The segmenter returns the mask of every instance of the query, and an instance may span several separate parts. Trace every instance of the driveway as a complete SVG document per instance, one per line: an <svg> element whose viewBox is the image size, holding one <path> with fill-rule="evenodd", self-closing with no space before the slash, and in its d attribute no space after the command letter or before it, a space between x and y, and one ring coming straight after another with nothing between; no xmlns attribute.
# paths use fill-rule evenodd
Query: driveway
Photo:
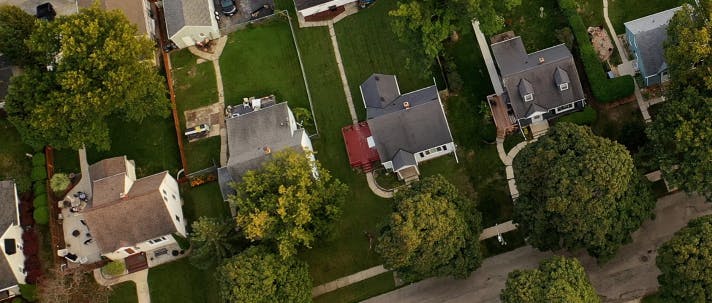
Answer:
<svg viewBox="0 0 712 303"><path fill-rule="evenodd" d="M232 16L225 16L224 14L220 14L220 20L219 24L221 32L225 35L240 29L242 25L250 21L268 16L274 14L274 0L235 0L235 3L238 9L237 13ZM221 12L221 0L213 0L217 12Z"/></svg>
<svg viewBox="0 0 712 303"><path fill-rule="evenodd" d="M712 205L699 196L689 196L684 193L676 193L657 200L656 219L647 221L633 236L634 241L620 249L615 258L602 266L597 265L595 260L584 253L575 254L585 267L593 285L606 302L618 303L629 301L658 290L657 277L659 271L655 265L657 248L672 237L675 232L684 226L691 219L702 216L712 214ZM428 303L433 302L500 302L499 293L503 287L508 273L514 269L534 268L540 260L554 254L550 252L541 252L527 246L485 260L482 267L465 280L455 280L448 278L428 279L364 301L369 303L408 302Z"/></svg>

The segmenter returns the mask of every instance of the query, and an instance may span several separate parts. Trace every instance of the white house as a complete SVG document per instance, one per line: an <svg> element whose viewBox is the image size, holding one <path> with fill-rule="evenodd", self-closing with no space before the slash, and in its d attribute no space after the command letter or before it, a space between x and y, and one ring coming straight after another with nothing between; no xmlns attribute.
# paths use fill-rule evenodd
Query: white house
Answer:
<svg viewBox="0 0 712 303"><path fill-rule="evenodd" d="M22 236L23 230L20 224L19 212L18 208L19 204L19 200L16 189L15 183L11 181L0 181L0 233L2 233L0 239L0 247L2 251L2 256L0 256L0 300L20 295L19 284L25 284L25 276L23 246Z"/></svg>
<svg viewBox="0 0 712 303"><path fill-rule="evenodd" d="M348 4L358 2L355 0L294 0L296 9L299 17L304 19L306 21L320 21L329 20L344 12L345 10L344 6Z"/></svg>
<svg viewBox="0 0 712 303"><path fill-rule="evenodd" d="M249 100L244 104L229 108L226 121L229 158L226 165L218 169L218 174L221 191L225 200L230 195L234 194L234 190L229 186L231 182L238 181L245 172L259 168L273 153L291 148L299 152L304 152L310 159L314 160L312 143L306 131L299 126L291 110L286 102L275 104L274 95L262 98Z"/></svg>
<svg viewBox="0 0 712 303"><path fill-rule="evenodd" d="M180 48L183 48L206 42L220 37L220 33L218 23L214 15L215 9L213 0L163 0L163 8L165 21L168 38Z"/></svg>
<svg viewBox="0 0 712 303"><path fill-rule="evenodd" d="M456 152L456 149L436 85L431 86L405 94L401 94L396 77L392 75L372 74L360 87L361 92L367 112L367 123L372 135L369 139L377 150L382 164L387 170L396 172L400 179L409 180L417 178L420 173L418 167L418 163Z"/></svg>
<svg viewBox="0 0 712 303"><path fill-rule="evenodd" d="M92 239L96 241L102 255L112 260L120 260L128 257L147 258L158 257L168 247L177 245L174 235L186 236L186 222L181 209L182 204L177 181L166 171L136 180L134 161L130 161L124 156L102 160L90 166L91 193L85 208L81 211ZM65 199L72 200L72 196Z"/></svg>

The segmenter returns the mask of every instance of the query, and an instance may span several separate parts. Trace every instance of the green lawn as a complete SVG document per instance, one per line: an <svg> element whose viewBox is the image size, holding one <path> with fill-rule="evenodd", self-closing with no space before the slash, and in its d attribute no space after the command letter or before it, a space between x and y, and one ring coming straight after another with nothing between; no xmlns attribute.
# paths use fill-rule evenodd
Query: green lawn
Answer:
<svg viewBox="0 0 712 303"><path fill-rule="evenodd" d="M227 104L240 104L245 97L259 97L274 94L279 102L288 101L292 108L297 107L309 108L308 99L297 55L289 25L284 17L276 17L264 23L249 26L245 29L230 34L224 50L220 58L220 63L225 93L225 100Z"/></svg>
<svg viewBox="0 0 712 303"><path fill-rule="evenodd" d="M3 135L0 135L0 180L6 180L13 179L16 181L19 191L25 191L31 188L30 172L32 168L31 160L24 155L27 153L33 153L32 148L22 143L20 135L12 124L5 118L0 118L0 131Z"/></svg>
<svg viewBox="0 0 712 303"><path fill-rule="evenodd" d="M125 282L112 286L112 293L109 300L109 303L137 303L138 301L136 287L135 283L131 281Z"/></svg>
<svg viewBox="0 0 712 303"><path fill-rule="evenodd" d="M520 6L505 14L505 28L500 32L513 31L517 35L521 36L526 48L528 52L533 52L556 45L563 42L557 39L555 32L567 26L567 21L561 12L556 1L550 0L529 0L522 1ZM544 17L540 17L540 7L544 7Z"/></svg>
<svg viewBox="0 0 712 303"><path fill-rule="evenodd" d="M218 292L219 289L214 274L214 270L201 270L197 269L190 264L188 258L184 258L149 270L148 281L150 291L151 301L155 303L221 303Z"/></svg>
<svg viewBox="0 0 712 303"><path fill-rule="evenodd" d="M403 43L401 43L391 29L391 18L386 14L396 7L397 1L393 0L382 0L376 2L367 9L346 18L335 24L335 29L344 66L354 103L360 120L365 120L365 110L359 88L360 84L368 78L372 73L391 74L396 75L399 83L399 87L402 93L413 91L433 84L433 75L420 72L428 67L413 67L413 70L407 68L408 58L416 55L408 51L409 47Z"/></svg>
<svg viewBox="0 0 712 303"><path fill-rule="evenodd" d="M200 186L191 188L188 184L182 185L181 194L184 201L183 212L189 223L195 220L202 216L218 218L224 218L229 217L229 210L226 202L223 201L217 182L211 182Z"/></svg>
<svg viewBox="0 0 712 303"><path fill-rule="evenodd" d="M609 17L614 28L618 34L625 34L624 23L633 20L678 6L684 3L688 3L693 1L673 0L657 0L653 1L639 0L609 0Z"/></svg>
<svg viewBox="0 0 712 303"><path fill-rule="evenodd" d="M314 299L314 303L343 303L358 302L379 294L387 292L395 288L395 284L393 274L391 271L348 286L320 296Z"/></svg>

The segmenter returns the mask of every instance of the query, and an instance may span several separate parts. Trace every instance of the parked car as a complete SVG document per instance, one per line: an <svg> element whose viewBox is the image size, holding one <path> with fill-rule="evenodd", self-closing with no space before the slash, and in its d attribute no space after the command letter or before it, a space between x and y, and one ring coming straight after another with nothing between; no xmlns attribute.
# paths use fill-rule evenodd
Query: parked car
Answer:
<svg viewBox="0 0 712 303"><path fill-rule="evenodd" d="M234 0L220 0L222 11L225 16L231 16L237 13L237 8L236 4Z"/></svg>
<svg viewBox="0 0 712 303"><path fill-rule="evenodd" d="M56 14L56 12L53 7L51 3L47 2L39 5L36 8L36 18L44 20L51 21L55 18Z"/></svg>

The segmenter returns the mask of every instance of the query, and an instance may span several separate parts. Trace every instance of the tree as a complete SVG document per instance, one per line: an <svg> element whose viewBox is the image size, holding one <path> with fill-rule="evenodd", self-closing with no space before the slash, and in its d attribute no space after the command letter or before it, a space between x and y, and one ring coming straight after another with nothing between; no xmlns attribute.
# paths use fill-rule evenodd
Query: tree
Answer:
<svg viewBox="0 0 712 303"><path fill-rule="evenodd" d="M11 62L17 65L28 65L31 61L30 51L24 40L34 32L36 19L35 16L28 14L18 7L9 5L0 5L0 54L2 54Z"/></svg>
<svg viewBox="0 0 712 303"><path fill-rule="evenodd" d="M236 224L250 241L265 241L275 244L280 255L286 258L295 254L299 247L311 248L312 243L319 237L330 233L333 222L341 215L340 206L343 202L348 188L335 178L315 160L310 160L307 155L290 149L276 153L259 169L247 172L239 183L233 184L237 194L227 198L236 211Z"/></svg>
<svg viewBox="0 0 712 303"><path fill-rule="evenodd" d="M223 260L232 256L237 252L238 248L237 244L238 238L234 221L230 220L220 220L215 218L201 217L192 224L193 231L190 239L192 243L193 249L190 258L190 263L201 269L206 269L211 268L217 265Z"/></svg>
<svg viewBox="0 0 712 303"><path fill-rule="evenodd" d="M427 69L432 63L444 50L443 42L449 37L452 32L458 30L461 24L469 24L470 19L475 18L480 21L482 30L486 33L493 34L504 26L504 19L500 13L521 4L521 0L506 0L502 1L488 0L452 0L448 1L436 0L410 0L406 2L399 2L397 8L388 13L395 18L393 22L393 30L400 39L410 46L412 52L423 55L419 56L412 56L412 58L422 58L422 61L408 62L410 66L414 65Z"/></svg>
<svg viewBox="0 0 712 303"><path fill-rule="evenodd" d="M37 293L38 302L69 303L95 303L108 302L111 291L109 288L97 284L91 274L79 272L65 273L60 271L59 267L55 267L42 277L38 284Z"/></svg>
<svg viewBox="0 0 712 303"><path fill-rule="evenodd" d="M413 281L434 276L453 276L457 278L465 278L482 263L479 245L479 235L481 231L481 220L479 212L475 210L473 202L466 199L444 177L436 175L413 184L409 189L399 190L394 197L394 210L387 225L382 230L375 250L383 257L385 267L397 271L400 278L406 281Z"/></svg>
<svg viewBox="0 0 712 303"><path fill-rule="evenodd" d="M686 6L673 17L668 28L668 37L665 54L670 73L670 79L666 93L667 100L663 105L646 131L664 177L668 183L689 193L696 192L705 195L708 200L712 200L712 146L712 72L712 45L712 24L707 21L712 16L709 9L712 1L701 1L701 6Z"/></svg>
<svg viewBox="0 0 712 303"><path fill-rule="evenodd" d="M62 173L55 173L50 180L50 187L53 191L55 194L55 196L62 196L62 195L68 188L71 183L70 179L69 178L66 174Z"/></svg>
<svg viewBox="0 0 712 303"><path fill-rule="evenodd" d="M27 41L30 53L38 64L26 68L25 73L12 79L6 99L9 118L21 134L23 141L34 147L50 144L59 148L79 148L83 145L100 149L110 148L109 131L106 118L116 116L123 118L126 122L137 123L150 116L167 116L169 107L164 81L151 63L153 42L136 34L137 30L120 11L106 11L95 5L76 14L59 17L52 22L37 22L38 26Z"/></svg>
<svg viewBox="0 0 712 303"><path fill-rule="evenodd" d="M556 256L542 261L538 268L530 270L515 270L508 275L505 287L501 292L500 297L503 303L595 303L601 301L589 281L585 271L578 260Z"/></svg>
<svg viewBox="0 0 712 303"><path fill-rule="evenodd" d="M283 258L271 252L266 247L253 246L228 260L218 268L216 275L220 288L221 297L229 302L247 302L251 303L270 302L311 302L311 283L307 264L292 257Z"/></svg>
<svg viewBox="0 0 712 303"><path fill-rule="evenodd" d="M690 221L687 226L679 231L659 249L656 263L662 274L658 278L660 285L660 294L665 302L678 303L698 303L709 302L712 297L712 216L706 216Z"/></svg>
<svg viewBox="0 0 712 303"><path fill-rule="evenodd" d="M594 135L588 127L563 122L558 123L536 142L527 145L514 160L514 169L520 196L514 204L514 221L519 224L519 228L528 238L531 245L542 250L585 248L592 255L602 260L612 257L619 246L630 241L630 234L639 228L645 219L651 216L655 203L648 185L636 171L631 157L624 146L608 139Z"/></svg>

